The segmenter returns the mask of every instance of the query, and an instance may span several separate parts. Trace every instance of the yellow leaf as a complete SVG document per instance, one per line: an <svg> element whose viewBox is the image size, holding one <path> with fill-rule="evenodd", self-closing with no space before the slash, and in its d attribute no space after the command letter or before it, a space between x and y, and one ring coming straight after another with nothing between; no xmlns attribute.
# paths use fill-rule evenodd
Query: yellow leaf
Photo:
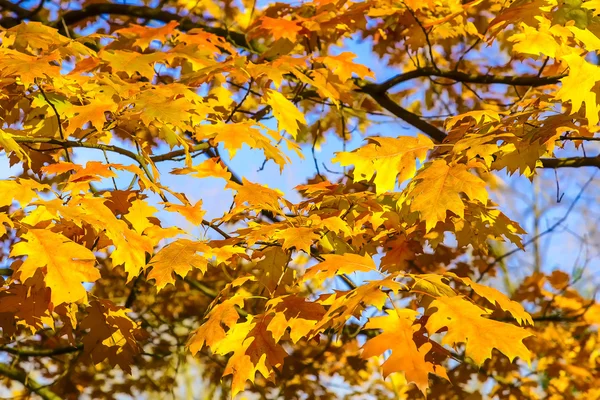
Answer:
<svg viewBox="0 0 600 400"><path fill-rule="evenodd" d="M142 200L137 199L133 201L128 213L124 216L132 225L135 230L136 231L141 234L145 229L155 225L150 222L148 218L158 211L155 207L151 206L146 202Z"/></svg>
<svg viewBox="0 0 600 400"><path fill-rule="evenodd" d="M28 257L18 269L19 277L23 281L33 276L37 270L43 268L45 273L44 281L51 290L52 303L56 306L62 303L72 303L80 301L87 302L87 292L82 283L95 281L101 277L99 272L94 266L97 259L90 250L70 240L61 234L43 229L31 229L20 237L24 240L15 244L11 252L11 257L20 256Z"/></svg>
<svg viewBox="0 0 600 400"><path fill-rule="evenodd" d="M471 358L478 365L482 365L484 361L492 357L492 349L497 349L513 361L516 356L529 363L532 355L521 340L533 335L524 329L510 324L487 319L481 315L489 314L461 296L440 297L431 302L430 309L437 310L428 317L426 328L431 335L446 327L448 331L442 339L442 344L447 344L453 346L463 342L466 346L466 356Z"/></svg>
<svg viewBox="0 0 600 400"><path fill-rule="evenodd" d="M159 251L150 261L147 267L153 267L148 275L148 279L155 279L157 290L160 290L168 284L173 284L175 281L174 273L184 278L190 270L194 268L200 269L203 273L206 272L208 261L202 256L198 254L208 251L211 247L201 242L195 242L185 239L180 239L170 244Z"/></svg>
<svg viewBox="0 0 600 400"><path fill-rule="evenodd" d="M272 317L262 316L254 317L250 314L245 322L237 324L230 330L225 338L217 344L213 350L217 354L224 355L233 352L227 363L223 376L232 375L232 397L244 389L247 380L254 382L255 376L257 372L267 379L273 375L275 367L280 369L287 354L276 342L267 327Z"/></svg>
<svg viewBox="0 0 600 400"><path fill-rule="evenodd" d="M236 324L239 318L239 314L235 307L243 307L245 296L238 294L226 300L212 308L208 314L208 319L192 332L187 344L192 354L194 355L203 348L205 344L212 349L226 337L226 333L222 326L224 326L230 329Z"/></svg>
<svg viewBox="0 0 600 400"><path fill-rule="evenodd" d="M412 325L418 312L407 309L395 310L387 310L387 316L371 317L364 329L382 329L382 333L367 341L363 347L363 352L361 356L364 359L381 355L390 350L391 354L382 365L384 378L395 372L403 372L408 382L414 382L424 395L429 385L428 377L430 373L440 375L447 378L445 370L442 366L436 365L429 361L425 361L425 357L432 347L431 343L424 343L418 348L413 338L413 334L419 329L420 325Z"/></svg>
<svg viewBox="0 0 600 400"><path fill-rule="evenodd" d="M197 226L201 226L206 211L202 209L202 200L200 200L194 205L178 205L170 203L166 203L165 209L170 212L178 213L191 223Z"/></svg>
<svg viewBox="0 0 600 400"><path fill-rule="evenodd" d="M518 303L509 299L508 297L496 289L479 284L466 277L460 277L453 273L449 272L444 274L460 281L461 281L466 285L470 287L479 295L487 300L491 303L498 306L503 310L510 313L521 325L528 324L533 325L533 321L529 313L526 312L522 306Z"/></svg>
<svg viewBox="0 0 600 400"><path fill-rule="evenodd" d="M375 271L378 269L370 256L366 254L362 256L356 254L348 253L343 255L337 255L333 254L323 255L324 261L308 269L301 280L306 281L312 279L321 282L336 275L348 274L355 272L366 272Z"/></svg>
<svg viewBox="0 0 600 400"><path fill-rule="evenodd" d="M352 62L357 55L351 52L344 52L336 56L332 56L316 57L315 60L323 63L329 67L335 75L336 75L343 81L345 81L352 78L353 74L356 74L359 78L363 78L369 77L374 78L375 76L373 72L367 67L363 65Z"/></svg>
<svg viewBox="0 0 600 400"><path fill-rule="evenodd" d="M131 372L131 367L134 363L134 357L141 352L135 336L140 334L141 330L138 324L127 315L128 309L117 306L106 300L92 301L87 309L88 315L81 321L80 329L89 329L89 333L83 337L84 354L91 356L92 361L95 365L106 359L113 366L118 365L126 372Z"/></svg>
<svg viewBox="0 0 600 400"><path fill-rule="evenodd" d="M588 120L588 125L593 125L597 124L599 120L598 116L599 110L596 92L592 90L598 81L600 81L600 67L587 62L583 57L575 54L571 54L561 57L569 65L569 72L568 76L562 79L562 86L555 98L565 101L571 101L572 106L571 113L577 113L583 104L585 104L585 115Z"/></svg>
<svg viewBox="0 0 600 400"><path fill-rule="evenodd" d="M3 148L6 153L14 152L15 155L22 161L27 160L30 164L31 160L29 156L13 138L14 136L8 132L0 129L0 147Z"/></svg>
<svg viewBox="0 0 600 400"><path fill-rule="evenodd" d="M460 194L464 193L472 200L479 200L482 204L487 204L488 194L485 187L486 183L482 179L468 172L468 167L463 164L448 165L444 160L436 160L421 171L415 178L417 182L408 193L408 197L412 200L410 206L411 211L419 211L421 220L425 222L427 231L431 230L440 221L445 221L448 210L463 218L465 206Z"/></svg>
<svg viewBox="0 0 600 400"><path fill-rule="evenodd" d="M420 133L417 137L381 138L369 138L370 143L352 152L339 152L332 161L340 163L342 166L355 165L354 176L356 180L364 180L368 181L376 174L375 181L377 194L393 191L396 185L396 178L400 183L413 177L416 171L416 160L423 161L428 151L434 147L433 141Z"/></svg>
<svg viewBox="0 0 600 400"><path fill-rule="evenodd" d="M273 113L278 122L278 130L284 130L288 133L295 139L300 129L299 124L307 124L303 113L299 111L295 105L282 94L274 90L268 90L266 93L266 103L271 106Z"/></svg>
<svg viewBox="0 0 600 400"><path fill-rule="evenodd" d="M310 255L310 248L313 242L319 239L319 235L315 233L313 229L305 227L291 227L277 232L274 236L275 239L283 239L283 249L286 250L293 247L298 251L303 251Z"/></svg>
<svg viewBox="0 0 600 400"><path fill-rule="evenodd" d="M192 174L192 176L200 178L221 178L225 180L225 181L229 181L231 177L231 174L220 160L216 158L209 158L198 165L187 168L175 169L170 172L173 174L179 175L184 174Z"/></svg>
<svg viewBox="0 0 600 400"><path fill-rule="evenodd" d="M548 30L549 26L542 24L538 28L531 27L523 23L521 26L522 33L516 34L510 37L508 40L517 43L513 45L513 51L520 53L529 54L536 56L540 55L540 54L555 58L560 47L553 35Z"/></svg>

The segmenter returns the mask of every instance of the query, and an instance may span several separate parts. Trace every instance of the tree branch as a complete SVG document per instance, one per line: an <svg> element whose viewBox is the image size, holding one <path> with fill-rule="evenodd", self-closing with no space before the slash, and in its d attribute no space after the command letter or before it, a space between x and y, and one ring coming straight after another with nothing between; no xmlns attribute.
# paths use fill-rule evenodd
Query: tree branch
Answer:
<svg viewBox="0 0 600 400"><path fill-rule="evenodd" d="M0 363L0 374L17 381L24 385L28 390L35 393L43 399L46 400L61 400L61 397L52 391L47 387L39 383L28 376L25 372L5 364Z"/></svg>
<svg viewBox="0 0 600 400"><path fill-rule="evenodd" d="M458 71L441 71L431 67L424 67L418 69L397 75L379 84L370 84L374 87L370 90L374 92L383 93L400 83L421 77L437 77L450 79L459 82L481 84L501 84L515 86L529 86L538 87L557 83L567 75L565 74L555 76L541 77L533 75L529 76L509 76L485 75L471 74Z"/></svg>
<svg viewBox="0 0 600 400"><path fill-rule="evenodd" d="M167 22L176 21L180 23L180 29L186 31L197 28L224 38L230 42L238 46L253 52L255 51L243 33L228 30L224 28L214 27L191 21L189 16L183 16L156 8L141 6L123 4L101 3L94 3L86 6L79 10L74 10L66 12L61 18L67 26L75 24L89 18L96 17L105 14L119 15ZM53 24L62 32L64 30L59 23L61 19Z"/></svg>
<svg viewBox="0 0 600 400"><path fill-rule="evenodd" d="M62 140L54 138L40 137L22 137L16 136L12 138L18 143L23 143L36 144L43 143L56 145L65 148L82 148L97 149L117 153L132 159L139 163L143 161L143 156L126 149L117 146L85 142ZM184 149L182 149L159 155L151 156L150 160L154 162L159 162L168 161L176 157L182 156L186 153ZM195 152L208 149L210 145L207 143L199 143L191 148L189 152Z"/></svg>
<svg viewBox="0 0 600 400"><path fill-rule="evenodd" d="M580 157L558 158L544 158L540 160L543 168L550 168L554 169L561 168L571 168L588 167L588 166L600 168L600 155L595 157Z"/></svg>
<svg viewBox="0 0 600 400"><path fill-rule="evenodd" d="M381 93L376 85L366 85L361 88L361 91L371 96L380 106L421 131L429 136L438 143L442 143L446 137L446 133L429 123L425 121L415 114L405 109L394 101L385 93Z"/></svg>
<svg viewBox="0 0 600 400"><path fill-rule="evenodd" d="M50 349L23 348L17 348L5 346L0 346L0 351L15 355L22 357L49 357L59 355L72 353L80 351L83 349L83 344L78 346L73 346Z"/></svg>

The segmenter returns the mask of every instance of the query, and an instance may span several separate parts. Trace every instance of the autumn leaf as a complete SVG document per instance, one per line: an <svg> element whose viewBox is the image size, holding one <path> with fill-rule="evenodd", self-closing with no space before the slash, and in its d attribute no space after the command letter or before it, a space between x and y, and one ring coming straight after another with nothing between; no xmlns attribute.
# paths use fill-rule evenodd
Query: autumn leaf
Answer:
<svg viewBox="0 0 600 400"><path fill-rule="evenodd" d="M590 125L596 124L599 120L599 112L597 95L592 89L600 79L600 67L589 63L579 56L574 54L564 55L563 59L569 67L569 75L562 79L562 86L556 97L565 101L571 101L572 107L572 112L578 112L583 104L585 104L585 115Z"/></svg>
<svg viewBox="0 0 600 400"><path fill-rule="evenodd" d="M270 89L266 94L266 103L271 106L274 115L278 122L278 126L279 130L284 130L294 138L296 138L300 128L300 124L306 124L305 115L301 113L292 102L279 92Z"/></svg>
<svg viewBox="0 0 600 400"><path fill-rule="evenodd" d="M171 212L178 213L184 217L188 221L194 225L198 226L202 224L204 216L206 211L202 209L202 199L195 203L197 204L181 205L169 203L165 204L165 209Z"/></svg>
<svg viewBox="0 0 600 400"><path fill-rule="evenodd" d="M498 291L497 289L482 285L473 281L467 277L459 277L453 273L446 273L447 276L451 276L453 279L461 281L466 285L470 287L479 295L483 297L494 305L498 305L503 310L510 313L518 322L519 324L524 325L526 324L533 325L533 321L529 313L528 314L519 303L512 301L505 295Z"/></svg>
<svg viewBox="0 0 600 400"><path fill-rule="evenodd" d="M84 354L90 356L95 365L107 359L112 366L119 365L121 369L127 372L131 372L131 365L133 361L133 357L140 353L140 349L135 338L139 328L135 322L128 317L126 308L117 306L108 301L92 301L87 309L88 315L81 322L81 329L89 329L89 333L83 338Z"/></svg>
<svg viewBox="0 0 600 400"><path fill-rule="evenodd" d="M420 134L416 138L410 137L388 138L370 138L370 143L352 152L339 152L333 160L344 166L355 165L354 173L355 179L368 181L375 175L374 180L378 194L393 191L396 185L396 178L400 183L413 177L416 171L416 162L425 160L428 150L433 149L433 142L428 138Z"/></svg>
<svg viewBox="0 0 600 400"><path fill-rule="evenodd" d="M287 39L294 43L298 34L302 29L296 22L290 21L280 18L271 18L266 16L262 16L260 20L260 28L268 32L273 39L278 40L282 38Z"/></svg>
<svg viewBox="0 0 600 400"><path fill-rule="evenodd" d="M355 272L365 272L376 271L377 267L371 257L367 255L362 256L350 253L342 255L334 255L336 254L323 255L324 261L308 269L302 278L304 281L313 280L320 282L338 275L347 274Z"/></svg>
<svg viewBox="0 0 600 400"><path fill-rule="evenodd" d="M208 319L197 329L191 335L188 341L187 345L192 353L195 354L199 351L206 345L214 350L226 337L226 332L223 327L230 329L234 327L239 319L239 313L236 307L243 308L245 295L237 295L228 299L212 308L208 315Z"/></svg>
<svg viewBox="0 0 600 400"><path fill-rule="evenodd" d="M314 241L319 239L319 235L316 234L313 229L305 227L291 227L278 232L274 236L274 238L283 240L283 244L282 246L284 250L294 248L298 251L303 251L308 254L311 252L310 248L313 242Z"/></svg>
<svg viewBox="0 0 600 400"><path fill-rule="evenodd" d="M465 202L460 196L463 192L472 200L477 200L484 204L487 204L488 194L485 188L486 184L483 180L468 172L468 167L463 164L450 165L441 160L436 160L419 172L415 178L416 183L408 192L407 196L411 199L410 206L411 211L419 212L421 220L425 222L427 231L431 230L440 220L445 222L447 211L451 211L460 217L464 217Z"/></svg>
<svg viewBox="0 0 600 400"><path fill-rule="evenodd" d="M19 159L23 161L27 160L30 161L30 159L28 155L14 139L12 134L4 130L0 129L0 145L4 150L6 152L14 152Z"/></svg>
<svg viewBox="0 0 600 400"><path fill-rule="evenodd" d="M270 378L275 374L274 369L280 369L287 354L276 342L268 329L269 317L263 316L254 317L249 315L246 321L235 325L226 337L217 344L213 351L218 354L224 355L233 352L227 363L224 372L224 376L233 375L232 390L232 397L244 389L248 380L254 382L256 373L260 373L264 378Z"/></svg>
<svg viewBox="0 0 600 400"><path fill-rule="evenodd" d="M354 73L356 74L361 78L369 77L374 78L374 73L368 68L364 66L353 62L356 55L350 52L344 52L335 56L316 57L315 60L323 63L329 67L343 81L350 79Z"/></svg>
<svg viewBox="0 0 600 400"><path fill-rule="evenodd" d="M448 379L444 368L425 360L426 355L432 347L430 343L424 343L418 348L412 336L419 327L414 325L414 321L417 314L414 310L405 309L400 310L388 310L386 316L374 317L370 318L364 329L381 329L383 332L365 343L361 357L368 358L382 355L391 349L391 354L382 365L384 378L395 372L403 372L408 382L414 383L425 396L429 384L428 377L430 373L439 375Z"/></svg>
<svg viewBox="0 0 600 400"><path fill-rule="evenodd" d="M466 356L470 358L478 365L482 365L485 360L491 358L493 349L497 349L512 361L517 357L530 364L531 359L531 353L523 343L523 339L533 335L526 330L509 324L484 318L488 313L461 296L453 297L439 297L430 304L429 308L435 311L430 315L426 324L426 328L431 335L444 328L448 330L442 339L441 343L453 346L463 342L466 346Z"/></svg>
<svg viewBox="0 0 600 400"><path fill-rule="evenodd" d="M146 202L142 200L133 201L128 213L124 216L132 225L136 232L142 234L146 228L152 227L154 225L148 220L151 216L158 211L155 207L151 206Z"/></svg>
<svg viewBox="0 0 600 400"><path fill-rule="evenodd" d="M15 244L10 254L11 257L26 256L25 262L18 267L18 273L21 280L25 281L36 273L40 269L44 270L44 281L51 290L51 299L53 304L57 306L63 303L72 303L80 301L87 302L87 292L82 283L95 281L101 278L99 271L95 267L96 258L90 250L68 239L63 235L44 229L31 229L22 236L23 241Z"/></svg>
<svg viewBox="0 0 600 400"><path fill-rule="evenodd" d="M149 262L147 267L153 267L148 275L148 279L155 279L156 287L159 291L168 284L173 284L175 281L175 274L183 278L193 269L199 269L202 273L206 272L208 260L198 253L207 252L210 248L206 244L199 242L195 242L185 239L179 239L160 250Z"/></svg>

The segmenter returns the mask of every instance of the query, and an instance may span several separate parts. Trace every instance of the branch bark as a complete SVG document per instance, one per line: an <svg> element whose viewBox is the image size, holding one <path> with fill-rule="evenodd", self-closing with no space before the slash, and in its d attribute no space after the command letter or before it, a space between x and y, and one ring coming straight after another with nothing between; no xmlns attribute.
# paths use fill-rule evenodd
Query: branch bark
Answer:
<svg viewBox="0 0 600 400"><path fill-rule="evenodd" d="M15 355L22 357L49 357L59 355L72 353L77 352L83 350L83 344L78 346L73 346L50 349L23 348L17 348L5 346L0 346L0 351Z"/></svg>
<svg viewBox="0 0 600 400"><path fill-rule="evenodd" d="M432 67L425 67L397 75L379 84L375 84L373 90L382 93L401 83L420 77L437 77L450 79L459 82L481 84L499 84L519 86L527 86L538 87L557 83L567 75L565 74L555 76L541 77L533 75L529 76L504 76L471 74L459 71L444 71L438 70Z"/></svg>
<svg viewBox="0 0 600 400"><path fill-rule="evenodd" d="M0 375L3 375L11 379L19 382L25 386L28 390L36 394L45 400L61 400L63 399L47 387L34 380L28 376L25 372L5 364L0 363Z"/></svg>

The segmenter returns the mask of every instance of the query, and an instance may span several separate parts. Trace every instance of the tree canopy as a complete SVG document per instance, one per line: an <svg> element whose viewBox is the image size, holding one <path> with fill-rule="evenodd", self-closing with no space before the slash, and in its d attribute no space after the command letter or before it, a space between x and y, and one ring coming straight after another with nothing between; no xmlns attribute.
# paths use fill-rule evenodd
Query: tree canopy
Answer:
<svg viewBox="0 0 600 400"><path fill-rule="evenodd" d="M560 0L419 0L318 0L286 3L220 0L141 0L129 2L41 0L0 0L0 139L2 179L0 183L0 382L0 395L55 399L100 398L271 398L600 399L600 307L595 300L599 209L596 205L600 102L600 1ZM579 253L564 239L566 234L581 247Z"/></svg>

